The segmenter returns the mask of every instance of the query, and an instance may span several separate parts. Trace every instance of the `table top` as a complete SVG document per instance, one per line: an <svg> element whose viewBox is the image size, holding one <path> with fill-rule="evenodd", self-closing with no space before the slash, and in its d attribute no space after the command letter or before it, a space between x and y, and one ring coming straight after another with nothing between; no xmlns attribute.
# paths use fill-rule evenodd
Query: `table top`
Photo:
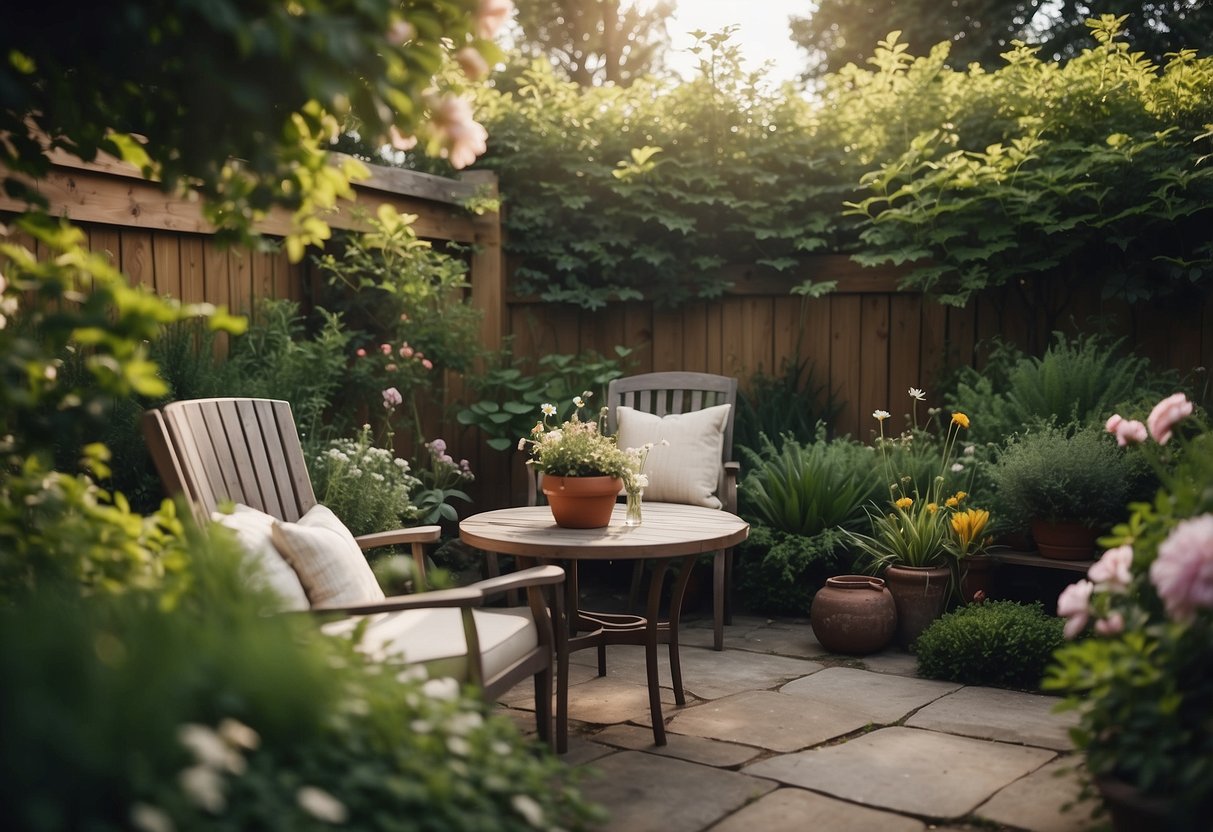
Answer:
<svg viewBox="0 0 1213 832"><path fill-rule="evenodd" d="M616 505L609 526L595 529L569 529L557 526L548 506L508 508L473 515L460 522L460 537L464 542L487 551L513 555L577 559L639 559L684 556L728 549L747 538L749 527L745 521L726 511L672 503L646 502L643 506L643 523L638 526L624 526L625 506Z"/></svg>

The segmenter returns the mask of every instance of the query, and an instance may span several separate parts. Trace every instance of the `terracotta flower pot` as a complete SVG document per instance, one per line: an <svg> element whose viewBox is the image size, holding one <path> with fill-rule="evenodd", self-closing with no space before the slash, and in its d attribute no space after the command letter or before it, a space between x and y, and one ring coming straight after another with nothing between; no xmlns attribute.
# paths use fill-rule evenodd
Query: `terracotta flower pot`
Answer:
<svg viewBox="0 0 1213 832"><path fill-rule="evenodd" d="M965 603L972 602L976 593L981 592L987 599L991 593L994 559L987 555L977 554L963 558L959 563L961 600Z"/></svg>
<svg viewBox="0 0 1213 832"><path fill-rule="evenodd" d="M882 579L860 575L845 575L829 578L813 599L810 618L814 634L823 647L835 653L862 655L882 650L891 640L897 627L897 614L893 598Z"/></svg>
<svg viewBox="0 0 1213 832"><path fill-rule="evenodd" d="M897 613L896 642L902 647L909 650L922 631L943 613L947 600L951 571L946 567L923 567L889 566L883 576L894 601Z"/></svg>
<svg viewBox="0 0 1213 832"><path fill-rule="evenodd" d="M1083 524L1074 522L1057 522L1034 520L1031 526L1032 534L1040 555L1047 558L1062 560L1088 560L1094 558L1096 542L1100 532Z"/></svg>
<svg viewBox="0 0 1213 832"><path fill-rule="evenodd" d="M619 478L604 476L578 477L564 477L543 475L542 490L547 499L557 526L569 528L599 528L608 526L616 499L623 484Z"/></svg>

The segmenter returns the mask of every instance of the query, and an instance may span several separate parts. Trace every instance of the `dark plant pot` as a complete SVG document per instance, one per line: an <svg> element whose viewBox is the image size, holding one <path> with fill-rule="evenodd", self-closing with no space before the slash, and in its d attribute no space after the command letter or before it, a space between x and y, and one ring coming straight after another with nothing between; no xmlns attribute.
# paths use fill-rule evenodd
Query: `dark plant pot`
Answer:
<svg viewBox="0 0 1213 832"><path fill-rule="evenodd" d="M1162 797L1143 795L1136 786L1112 776L1095 777L1095 784L1109 812L1114 832L1139 832L1143 830L1189 830L1195 832L1197 826L1185 823L1180 819L1174 801Z"/></svg>
<svg viewBox="0 0 1213 832"><path fill-rule="evenodd" d="M948 589L951 572L947 567L923 567L889 566L882 575L894 601L897 614L896 643L908 651L920 634L944 612L948 596Z"/></svg>
<svg viewBox="0 0 1213 832"><path fill-rule="evenodd" d="M564 477L544 475L541 489L548 500L556 525L567 528L600 528L608 525L622 485L620 478L603 476L587 477Z"/></svg>
<svg viewBox="0 0 1213 832"><path fill-rule="evenodd" d="M1094 557L1097 538L1100 536L1100 532L1081 523L1034 520L1032 524L1032 533L1038 550L1042 557L1061 560L1088 560Z"/></svg>
<svg viewBox="0 0 1213 832"><path fill-rule="evenodd" d="M994 559L988 556L979 554L966 557L960 561L959 567L960 575L960 587L961 599L963 603L969 603L973 601L976 593L981 592L985 598L989 598L993 584L993 572L995 564Z"/></svg>
<svg viewBox="0 0 1213 832"><path fill-rule="evenodd" d="M810 619L814 634L822 646L834 653L861 655L879 651L889 644L897 629L897 612L893 598L882 579L858 575L844 575L827 579L825 586L816 593L812 602Z"/></svg>

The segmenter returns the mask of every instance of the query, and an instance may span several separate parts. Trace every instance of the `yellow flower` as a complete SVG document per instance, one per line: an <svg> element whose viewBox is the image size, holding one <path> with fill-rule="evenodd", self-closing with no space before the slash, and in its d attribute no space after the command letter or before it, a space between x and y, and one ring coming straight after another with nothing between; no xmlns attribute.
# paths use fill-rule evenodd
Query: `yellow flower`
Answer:
<svg viewBox="0 0 1213 832"><path fill-rule="evenodd" d="M961 412L955 412L952 416L952 422L963 428L968 429L970 425L970 421L968 416Z"/></svg>
<svg viewBox="0 0 1213 832"><path fill-rule="evenodd" d="M937 512L938 508L938 504L934 502L930 502L932 503L928 503L926 507L929 512L933 514Z"/></svg>
<svg viewBox="0 0 1213 832"><path fill-rule="evenodd" d="M908 508L913 505L913 499L908 497L902 497L895 502L895 506L900 509Z"/></svg>
<svg viewBox="0 0 1213 832"><path fill-rule="evenodd" d="M957 508L959 504L959 499L954 496L948 498L945 502L945 506L952 508Z"/></svg>
<svg viewBox="0 0 1213 832"><path fill-rule="evenodd" d="M968 496L967 492L962 490L958 490L954 495L955 499L959 502L964 501Z"/></svg>
<svg viewBox="0 0 1213 832"><path fill-rule="evenodd" d="M960 544L966 548L975 540L979 538L989 519L989 511L977 509L969 509L963 512L956 512L951 519L952 527Z"/></svg>

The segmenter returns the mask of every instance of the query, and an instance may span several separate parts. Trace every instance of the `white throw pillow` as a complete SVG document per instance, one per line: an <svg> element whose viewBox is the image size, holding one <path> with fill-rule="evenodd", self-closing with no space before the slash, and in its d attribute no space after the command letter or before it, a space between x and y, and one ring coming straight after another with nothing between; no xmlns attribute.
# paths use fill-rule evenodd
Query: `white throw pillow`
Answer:
<svg viewBox="0 0 1213 832"><path fill-rule="evenodd" d="M237 504L232 513L212 512L212 520L233 531L242 547L246 550L248 562L252 565L259 584L280 596L285 610L304 610L310 606L307 595L295 571L274 546L272 539L273 516L242 504Z"/></svg>
<svg viewBox="0 0 1213 832"><path fill-rule="evenodd" d="M277 549L298 574L312 606L328 606L360 603L380 600L385 597L354 537L329 508L316 504L296 523L277 521L273 524L272 537Z"/></svg>
<svg viewBox="0 0 1213 832"><path fill-rule="evenodd" d="M644 467L650 483L643 493L646 500L697 505L718 509L723 506L716 494L719 483L725 429L731 405L724 404L692 412L661 417L624 406L617 407L617 443L620 448L638 448L649 442L654 443ZM662 440L667 440L669 446L661 445Z"/></svg>

